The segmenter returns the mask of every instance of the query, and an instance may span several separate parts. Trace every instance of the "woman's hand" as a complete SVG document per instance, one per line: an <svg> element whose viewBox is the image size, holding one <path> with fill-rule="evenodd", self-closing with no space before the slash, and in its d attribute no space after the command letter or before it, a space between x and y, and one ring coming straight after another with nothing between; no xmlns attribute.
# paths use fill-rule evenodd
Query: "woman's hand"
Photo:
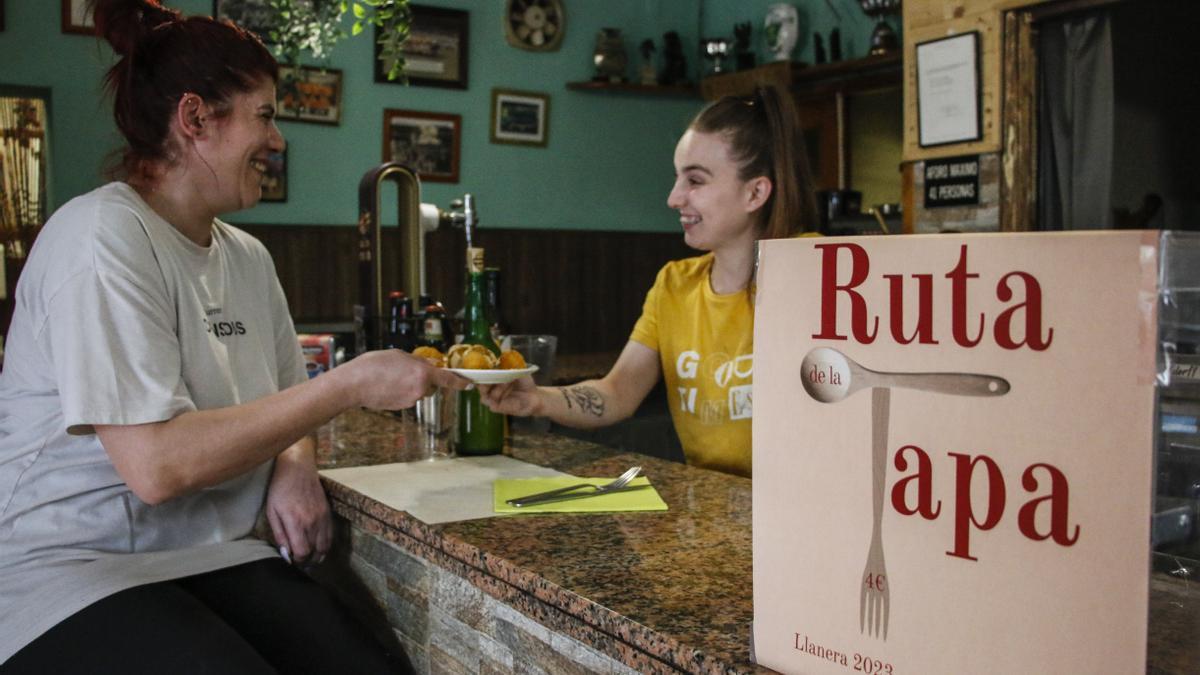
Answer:
<svg viewBox="0 0 1200 675"><path fill-rule="evenodd" d="M268 487L265 510L277 545L287 550L286 558L296 565L317 564L323 560L331 545L333 529L329 506L318 477L314 455L315 449L312 437L307 437L278 456Z"/></svg>
<svg viewBox="0 0 1200 675"><path fill-rule="evenodd" d="M433 366L424 360L397 349L367 352L322 376L336 375L349 378L350 386L347 390L356 400L358 406L380 410L398 410L411 407L420 399L432 393L439 387L461 390L471 384L468 380L447 370Z"/></svg>
<svg viewBox="0 0 1200 675"><path fill-rule="evenodd" d="M478 385L482 401L494 412L502 414L521 416L534 416L542 414L542 402L539 388L528 375L512 382L498 385Z"/></svg>

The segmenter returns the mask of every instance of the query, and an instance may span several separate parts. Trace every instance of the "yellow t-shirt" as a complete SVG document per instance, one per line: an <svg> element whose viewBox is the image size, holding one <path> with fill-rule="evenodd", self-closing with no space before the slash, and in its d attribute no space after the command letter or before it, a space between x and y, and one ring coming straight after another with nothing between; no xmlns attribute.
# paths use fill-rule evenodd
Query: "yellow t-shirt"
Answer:
<svg viewBox="0 0 1200 675"><path fill-rule="evenodd" d="M753 370L753 312L750 295L746 290L726 295L716 295L708 281L714 256L710 254L667 263L660 271L646 298L642 313L629 338L658 351L665 378L667 395L672 418L689 464L750 477L751 469L752 376Z"/></svg>

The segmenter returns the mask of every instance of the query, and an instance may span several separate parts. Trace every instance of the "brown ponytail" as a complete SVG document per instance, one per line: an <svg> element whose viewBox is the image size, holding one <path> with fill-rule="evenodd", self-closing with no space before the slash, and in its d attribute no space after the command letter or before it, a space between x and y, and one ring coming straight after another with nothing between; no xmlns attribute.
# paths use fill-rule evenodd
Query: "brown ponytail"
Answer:
<svg viewBox="0 0 1200 675"><path fill-rule="evenodd" d="M798 114L790 96L772 87L758 87L750 97L726 97L709 105L698 114L689 127L699 132L723 134L729 142L732 156L739 164L739 177L743 180L765 175L771 181L773 188L771 196L760 211L761 238L786 238L801 232L816 231L818 222L815 196Z"/></svg>
<svg viewBox="0 0 1200 675"><path fill-rule="evenodd" d="M256 36L228 22L220 22L205 16L185 17L176 10L164 8L158 0L89 0L98 34L109 43L120 58L105 75L105 87L113 97L115 122L128 144L118 165L110 173L138 177L147 177L154 163L172 160L174 151L169 142L170 122L180 98L187 93L196 94L214 107L218 115L227 113L226 105L234 94L250 91L265 79L278 80L278 64Z"/></svg>

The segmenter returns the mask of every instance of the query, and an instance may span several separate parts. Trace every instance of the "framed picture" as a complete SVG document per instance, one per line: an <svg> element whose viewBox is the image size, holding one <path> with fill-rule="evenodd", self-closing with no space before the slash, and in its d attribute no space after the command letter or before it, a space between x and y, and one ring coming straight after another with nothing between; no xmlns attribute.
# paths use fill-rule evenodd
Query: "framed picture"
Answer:
<svg viewBox="0 0 1200 675"><path fill-rule="evenodd" d="M385 109L384 114L384 130L383 161L395 161L405 165L417 172L421 181L455 183L459 182L459 172L461 129L461 115L390 109Z"/></svg>
<svg viewBox="0 0 1200 675"><path fill-rule="evenodd" d="M276 119L339 125L341 116L342 80L342 71L334 69L325 69L303 66L298 71L292 67L280 66L277 93Z"/></svg>
<svg viewBox="0 0 1200 675"><path fill-rule="evenodd" d="M217 19L228 19L240 26L255 33L265 42L270 42L270 31L275 22L275 11L270 4L270 0L214 0L212 16Z"/></svg>
<svg viewBox="0 0 1200 675"><path fill-rule="evenodd" d="M549 96L541 93L500 89L493 89L491 115L490 138L493 143L503 143L542 146L547 146L548 130Z"/></svg>
<svg viewBox="0 0 1200 675"><path fill-rule="evenodd" d="M980 96L978 61L978 32L976 31L916 44L917 79L917 99L919 130L919 146L926 147L979 140L982 136L979 100Z"/></svg>
<svg viewBox="0 0 1200 675"><path fill-rule="evenodd" d="M268 157L267 168L267 173L264 179L261 202L287 202L287 158L286 149L282 152L271 152Z"/></svg>
<svg viewBox="0 0 1200 675"><path fill-rule="evenodd" d="M95 26L90 12L87 7L87 0L61 0L62 22L62 32L89 35L95 35Z"/></svg>
<svg viewBox="0 0 1200 675"><path fill-rule="evenodd" d="M408 37L402 48L405 64L404 73L409 84L416 85L466 89L468 80L468 37L469 15L468 11L410 4L412 18ZM387 80L387 74L392 65L391 60L385 61L380 58L380 46L376 27L374 70L376 82L402 84L402 80Z"/></svg>

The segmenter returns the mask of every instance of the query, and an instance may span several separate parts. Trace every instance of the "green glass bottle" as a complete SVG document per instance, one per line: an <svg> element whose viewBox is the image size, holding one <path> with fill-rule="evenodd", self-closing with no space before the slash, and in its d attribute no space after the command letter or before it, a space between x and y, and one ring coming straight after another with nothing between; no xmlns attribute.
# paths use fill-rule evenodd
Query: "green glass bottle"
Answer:
<svg viewBox="0 0 1200 675"><path fill-rule="evenodd" d="M502 453L505 435L505 419L503 415L492 412L480 399L479 391L473 389L458 393L458 437L457 454L462 455L489 455ZM467 254L467 289L464 306L464 344L478 344L484 346L498 356L500 351L492 336L485 299L485 282L483 262L483 248L469 248Z"/></svg>

